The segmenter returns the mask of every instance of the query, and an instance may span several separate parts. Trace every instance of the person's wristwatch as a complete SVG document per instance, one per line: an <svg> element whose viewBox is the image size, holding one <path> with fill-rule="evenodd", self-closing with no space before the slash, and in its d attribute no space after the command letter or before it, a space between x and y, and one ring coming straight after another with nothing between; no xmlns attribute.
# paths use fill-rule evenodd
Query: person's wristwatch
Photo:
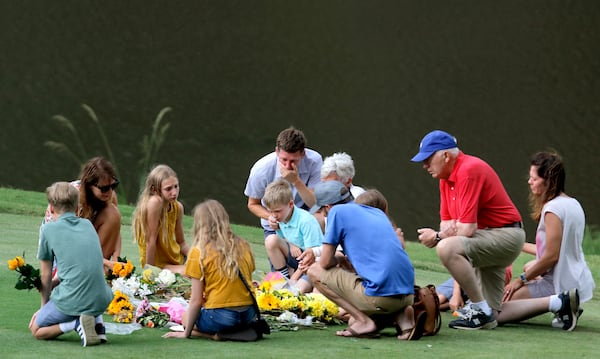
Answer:
<svg viewBox="0 0 600 359"><path fill-rule="evenodd" d="M524 272L522 273L521 273L519 277L520 279L523 283L523 284L527 284L528 282L528 280L527 280L525 272Z"/></svg>
<svg viewBox="0 0 600 359"><path fill-rule="evenodd" d="M436 246L442 239L439 234L439 232L436 232L435 236L435 240Z"/></svg>

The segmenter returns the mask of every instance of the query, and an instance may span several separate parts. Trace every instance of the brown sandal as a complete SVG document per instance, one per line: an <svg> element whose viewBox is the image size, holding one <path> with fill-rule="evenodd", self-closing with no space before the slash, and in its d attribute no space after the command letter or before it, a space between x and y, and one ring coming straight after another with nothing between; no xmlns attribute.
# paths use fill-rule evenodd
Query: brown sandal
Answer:
<svg viewBox="0 0 600 359"><path fill-rule="evenodd" d="M427 313L423 311L416 320L415 325L413 328L402 330L398 338L400 340L408 340L410 341L419 340L422 336ZM406 338L400 338L408 335ZM398 326L397 332L399 328Z"/></svg>

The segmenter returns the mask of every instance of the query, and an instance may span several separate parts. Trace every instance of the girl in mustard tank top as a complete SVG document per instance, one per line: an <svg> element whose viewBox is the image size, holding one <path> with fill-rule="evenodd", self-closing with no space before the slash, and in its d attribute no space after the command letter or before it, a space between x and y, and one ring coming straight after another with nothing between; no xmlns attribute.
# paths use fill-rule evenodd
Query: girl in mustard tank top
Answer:
<svg viewBox="0 0 600 359"><path fill-rule="evenodd" d="M183 221L184 207L178 200L179 190L179 182L176 174L168 165L156 165L148 175L142 192L139 197L132 223L134 237L139 246L140 260L143 268L146 264L168 269L176 273L183 273L185 259L188 254L189 248L184 238Z"/></svg>

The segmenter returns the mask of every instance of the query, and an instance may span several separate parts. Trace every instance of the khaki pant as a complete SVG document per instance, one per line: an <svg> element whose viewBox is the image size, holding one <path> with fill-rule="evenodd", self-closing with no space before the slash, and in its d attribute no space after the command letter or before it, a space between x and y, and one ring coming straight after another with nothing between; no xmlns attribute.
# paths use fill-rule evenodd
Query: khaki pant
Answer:
<svg viewBox="0 0 600 359"><path fill-rule="evenodd" d="M335 267L324 271L319 281L329 289L349 302L359 310L367 315L384 314L391 314L396 313L402 310L407 306L413 304L413 294L390 296L369 296L364 293L365 291L362 278L356 274L352 273L340 268Z"/></svg>
<svg viewBox="0 0 600 359"><path fill-rule="evenodd" d="M505 228L498 228L477 230L473 237L461 237L465 253L475 269L484 298L493 309L500 310L505 283L505 268L513 263L521 252L525 241L525 234L524 230L520 228L507 227Z"/></svg>

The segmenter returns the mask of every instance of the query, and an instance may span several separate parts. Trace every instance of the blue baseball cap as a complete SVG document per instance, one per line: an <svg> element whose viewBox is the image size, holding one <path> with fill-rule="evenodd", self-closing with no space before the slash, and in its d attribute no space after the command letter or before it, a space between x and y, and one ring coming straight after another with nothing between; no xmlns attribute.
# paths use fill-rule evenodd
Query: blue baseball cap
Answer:
<svg viewBox="0 0 600 359"><path fill-rule="evenodd" d="M416 162L421 162L427 159L437 151L446 149L455 148L457 147L457 141L455 137L451 135L446 132L439 130L435 130L425 135L420 144L419 152L410 160Z"/></svg>

